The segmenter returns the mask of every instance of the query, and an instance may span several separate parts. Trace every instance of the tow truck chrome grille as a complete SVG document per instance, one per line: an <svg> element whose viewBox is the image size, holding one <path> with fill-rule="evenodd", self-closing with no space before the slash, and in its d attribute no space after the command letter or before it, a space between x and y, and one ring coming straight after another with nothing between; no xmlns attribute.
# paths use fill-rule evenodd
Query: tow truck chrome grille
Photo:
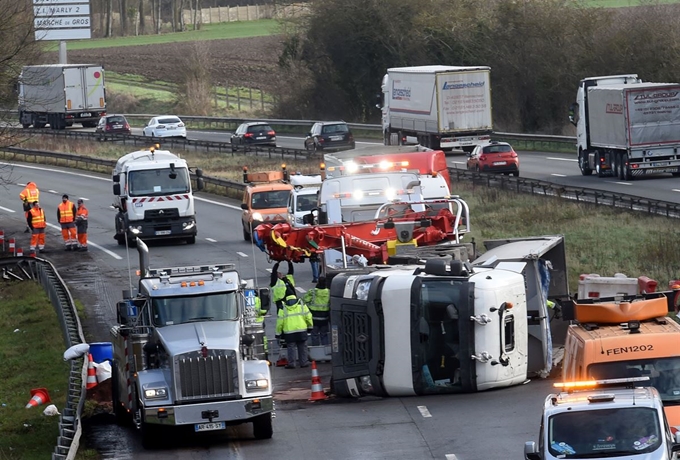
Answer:
<svg viewBox="0 0 680 460"><path fill-rule="evenodd" d="M350 312L343 312L342 320L343 326L343 361L344 365L362 364L368 363L370 356L370 328L368 315L364 313Z"/></svg>
<svg viewBox="0 0 680 460"><path fill-rule="evenodd" d="M237 392L236 375L237 377L235 352L229 350L227 355L222 354L205 357L193 355L189 356L185 355L178 358L177 363L178 391L178 400L190 400L207 399L219 397L234 396Z"/></svg>

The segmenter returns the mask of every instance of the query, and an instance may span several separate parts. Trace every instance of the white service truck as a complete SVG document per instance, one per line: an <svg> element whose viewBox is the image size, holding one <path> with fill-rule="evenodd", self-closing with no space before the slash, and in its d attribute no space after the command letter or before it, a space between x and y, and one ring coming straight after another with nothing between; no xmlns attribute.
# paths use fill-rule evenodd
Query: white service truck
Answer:
<svg viewBox="0 0 680 460"><path fill-rule="evenodd" d="M52 129L63 129L76 123L82 124L83 127L95 127L101 116L106 115L106 100L104 70L101 65L77 64L51 64L49 65L36 65L23 67L18 83L19 103L19 120L23 128L44 128L48 123Z"/></svg>
<svg viewBox="0 0 680 460"><path fill-rule="evenodd" d="M587 176L595 172L600 178L610 174L623 180L630 180L643 174L672 173L675 177L680 174L680 83L644 83L634 74L584 78L579 85L576 101L570 108L570 121L576 126L577 136L578 162L582 175Z"/></svg>
<svg viewBox="0 0 680 460"><path fill-rule="evenodd" d="M331 289L332 385L336 394L343 397L378 396L400 396L479 391L522 383L530 376L548 377L553 365L549 299L568 299L566 260L563 237L558 235L484 242L488 250L471 264L466 261L474 257L474 245L448 245L436 245L423 248L412 265L367 267L364 272L341 273L332 278Z"/></svg>
<svg viewBox="0 0 680 460"><path fill-rule="evenodd" d="M493 128L492 121L492 107L490 81L490 67L482 66L452 66L431 65L425 66L389 68L382 82L382 120L384 145L404 144L406 137L415 137L420 145L437 150L460 149L471 152L475 146L489 140Z"/></svg>
<svg viewBox="0 0 680 460"><path fill-rule="evenodd" d="M114 206L118 211L115 218L115 238L120 246L128 242L133 243L139 237L145 239L183 239L189 244L195 243L197 233L196 216L189 168L186 161L170 151L152 148L147 150L135 151L122 156L115 165L112 178L113 182ZM197 190L201 190L203 186L202 170L196 169Z"/></svg>
<svg viewBox="0 0 680 460"><path fill-rule="evenodd" d="M254 437L258 439L272 438L273 390L269 364L257 351L257 336L263 337L263 332L253 320L254 294L231 264L150 269L147 245L139 239L137 245L140 261L140 277L137 292L123 292L124 300L117 303L117 324L111 328L114 357L112 365L112 402L117 421L123 424L132 422L142 431L142 442L145 448L158 447L172 432L168 428L183 426L194 432L224 431L228 425L252 422ZM265 288L257 292L263 305L269 305L269 290Z"/></svg>
<svg viewBox="0 0 680 460"><path fill-rule="evenodd" d="M296 174L290 176L290 184L294 187L289 197L288 206L287 220L290 225L294 227L299 227L311 224L310 214L318 205L318 194L322 181L322 175L304 175Z"/></svg>

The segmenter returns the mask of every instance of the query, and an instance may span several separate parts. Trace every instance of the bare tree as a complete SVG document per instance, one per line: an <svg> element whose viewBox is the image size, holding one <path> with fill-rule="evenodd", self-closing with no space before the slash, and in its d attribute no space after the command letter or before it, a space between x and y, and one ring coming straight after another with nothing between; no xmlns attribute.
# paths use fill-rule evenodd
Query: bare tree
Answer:
<svg viewBox="0 0 680 460"><path fill-rule="evenodd" d="M139 22L139 33L144 35L145 31L145 10L144 8L145 4L144 0L139 0L138 6Z"/></svg>
<svg viewBox="0 0 680 460"><path fill-rule="evenodd" d="M39 43L35 39L33 8L31 2L18 2L14 0L0 0L0 40L4 44L0 49L0 108L7 109L16 109L18 100L16 91L18 79L22 67L27 64L42 64L42 51ZM17 133L9 127L11 123L16 122L15 115L9 112L0 112L0 147L15 145L25 137ZM7 168L0 168L0 184L4 184L10 181L11 170Z"/></svg>
<svg viewBox="0 0 680 460"><path fill-rule="evenodd" d="M178 87L178 99L180 103L179 109L184 113L199 115L208 115L211 107L212 81L212 70L209 65L211 59L210 46L210 41L193 42L192 52L185 55L177 62L177 69L178 75L181 81Z"/></svg>
<svg viewBox="0 0 680 460"><path fill-rule="evenodd" d="M112 35L113 21L113 0L107 0L106 11L106 29L105 36L107 37L111 37Z"/></svg>

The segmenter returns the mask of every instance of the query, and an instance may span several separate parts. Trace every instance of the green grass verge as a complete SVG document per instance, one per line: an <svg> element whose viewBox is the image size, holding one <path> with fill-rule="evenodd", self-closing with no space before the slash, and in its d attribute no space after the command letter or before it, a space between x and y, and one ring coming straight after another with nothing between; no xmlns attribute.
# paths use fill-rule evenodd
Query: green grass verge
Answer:
<svg viewBox="0 0 680 460"><path fill-rule="evenodd" d="M231 22L212 24L202 24L200 30L189 30L184 32L164 33L157 35L143 35L72 41L68 41L68 50L80 50L158 44L181 42L204 41L210 40L242 38L273 35L278 33L278 22L273 19L262 19L264 20ZM52 42L46 49L50 51L58 51L58 42Z"/></svg>
<svg viewBox="0 0 680 460"><path fill-rule="evenodd" d="M51 457L58 437L58 416L48 417L41 415L46 405L25 409L30 399L30 390L36 388L47 388L52 401L61 411L65 404L69 372L69 365L63 361L64 342L57 316L42 287L36 283L24 281L15 283L3 283L0 298L0 363L3 377L0 381L0 459L42 460Z"/></svg>
<svg viewBox="0 0 680 460"><path fill-rule="evenodd" d="M594 7L615 8L630 7L655 5L656 4L670 4L679 3L680 0L609 0L581 0L582 4L586 6Z"/></svg>

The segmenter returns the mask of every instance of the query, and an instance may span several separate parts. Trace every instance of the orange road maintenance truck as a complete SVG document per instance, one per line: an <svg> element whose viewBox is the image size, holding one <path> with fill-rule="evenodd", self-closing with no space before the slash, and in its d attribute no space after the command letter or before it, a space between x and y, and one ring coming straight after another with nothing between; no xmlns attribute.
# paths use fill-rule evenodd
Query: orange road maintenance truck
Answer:
<svg viewBox="0 0 680 460"><path fill-rule="evenodd" d="M242 219L243 238L247 241L251 240L255 228L263 222L274 224L287 222L288 203L293 187L290 183L289 175L284 163L280 171L270 171L253 173L249 172L247 167L243 167L243 181L247 184L243 194L241 209L243 210Z"/></svg>
<svg viewBox="0 0 680 460"><path fill-rule="evenodd" d="M680 324L666 314L670 311L674 311L673 292L653 292L633 295L591 299L586 298L562 304L564 319L573 321L568 328L565 344L565 354L563 364L563 379L568 380L582 380L639 377L649 377L651 386L656 387L663 401L667 418L674 434L680 431L680 335Z"/></svg>

